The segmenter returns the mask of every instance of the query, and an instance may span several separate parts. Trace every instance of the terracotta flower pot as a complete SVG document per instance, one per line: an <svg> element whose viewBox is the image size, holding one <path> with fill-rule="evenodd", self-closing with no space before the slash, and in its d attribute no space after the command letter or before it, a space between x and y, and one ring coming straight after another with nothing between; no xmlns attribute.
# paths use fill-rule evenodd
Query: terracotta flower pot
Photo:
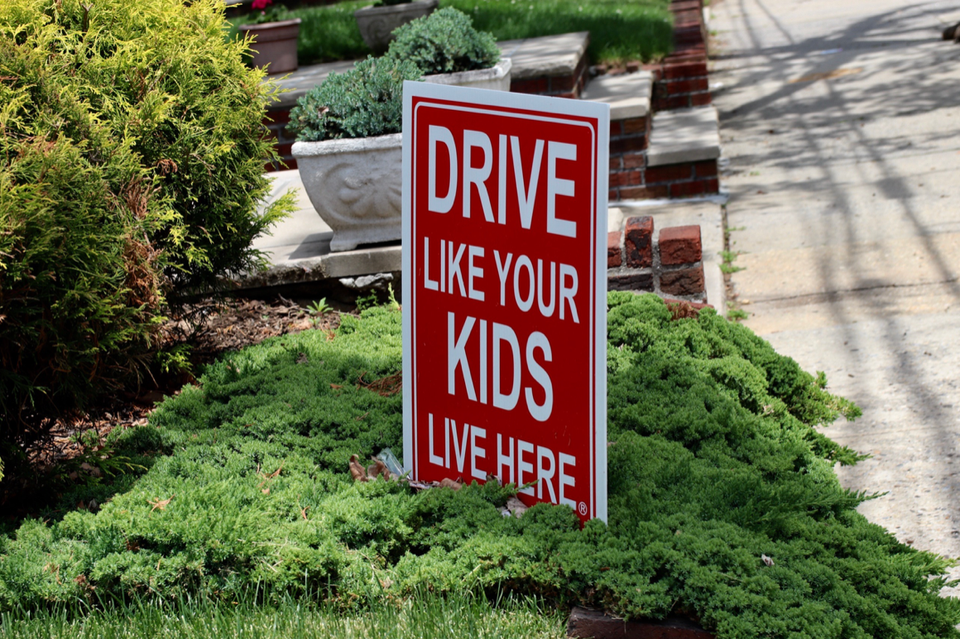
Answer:
<svg viewBox="0 0 960 639"><path fill-rule="evenodd" d="M260 68L266 68L268 74L287 73L298 69L297 48L297 42L299 34L301 18L258 24L245 24L237 27L243 36L250 36L252 40L251 45L253 52L253 65Z"/></svg>
<svg viewBox="0 0 960 639"><path fill-rule="evenodd" d="M413 20L428 15L438 7L438 0L417 0L417 1L389 6L368 6L357 10L354 14L364 42L377 54L381 54L386 51L393 38L392 33L396 28Z"/></svg>

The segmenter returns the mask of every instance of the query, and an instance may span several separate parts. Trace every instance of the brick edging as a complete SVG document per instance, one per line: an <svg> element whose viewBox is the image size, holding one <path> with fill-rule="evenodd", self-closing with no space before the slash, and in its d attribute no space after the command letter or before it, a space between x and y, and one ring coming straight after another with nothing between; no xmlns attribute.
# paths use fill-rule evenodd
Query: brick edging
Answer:
<svg viewBox="0 0 960 639"><path fill-rule="evenodd" d="M624 290L642 292L652 292L676 302L707 303L703 262L702 239L699 225L668 227L663 229L655 237L653 216L634 216L626 219L620 230L608 233L607 256L607 266L608 290Z"/></svg>
<svg viewBox="0 0 960 639"><path fill-rule="evenodd" d="M705 630L693 621L675 616L670 616L662 621L652 620L633 620L627 621L602 612L579 607L574 607L570 614L567 625L567 638L618 639L715 639L715 635Z"/></svg>
<svg viewBox="0 0 960 639"><path fill-rule="evenodd" d="M290 120L290 107L277 107L272 109L268 109L263 120L263 124L266 128L268 138L274 139L274 146L281 159L281 163L268 162L265 166L265 171L270 172L280 170L297 168L297 161L291 156L291 149L296 137L287 133L286 127Z"/></svg>

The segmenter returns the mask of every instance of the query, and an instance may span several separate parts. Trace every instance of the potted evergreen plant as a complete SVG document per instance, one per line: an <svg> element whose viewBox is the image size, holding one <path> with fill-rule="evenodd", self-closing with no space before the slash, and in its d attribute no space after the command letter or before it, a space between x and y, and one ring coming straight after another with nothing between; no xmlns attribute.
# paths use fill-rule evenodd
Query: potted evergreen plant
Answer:
<svg viewBox="0 0 960 639"><path fill-rule="evenodd" d="M401 161L402 85L404 80L418 80L423 74L414 63L386 57L368 57L343 74L332 73L325 81L302 97L291 112L289 128L296 133L297 139L292 148L304 188L318 214L334 232L331 244L331 251L351 250L359 244L400 239L401 205Z"/></svg>
<svg viewBox="0 0 960 639"><path fill-rule="evenodd" d="M438 7L438 0L381 0L374 4L355 11L354 15L363 40L376 55L382 54L387 48L392 40L393 31L399 27L414 20L428 15Z"/></svg>
<svg viewBox="0 0 960 639"><path fill-rule="evenodd" d="M387 55L414 62L425 74L424 81L436 83L477 88L509 91L511 76L511 62L509 58L500 59L500 51L492 34L474 29L470 16L453 8L445 8L427 17L415 20L398 28L394 33L395 38L389 47Z"/></svg>
<svg viewBox="0 0 960 639"><path fill-rule="evenodd" d="M450 72L455 75L489 69L499 62L499 50L491 36L474 30L470 18L454 9L444 9L410 24L408 33L401 32L385 57L364 59L344 74L331 73L326 81L303 96L291 112L289 129L298 137L292 149L305 190L318 213L334 232L331 251L351 250L360 244L398 240L401 236L401 165L402 85L404 80L428 79L439 73Z"/></svg>
<svg viewBox="0 0 960 639"><path fill-rule="evenodd" d="M265 68L268 74L288 73L297 69L298 65L297 48L301 18L291 18L285 7L270 6L274 0L253 0L251 6L256 11L248 16L248 22L238 26L239 33L250 40L252 51L252 65L259 68Z"/></svg>

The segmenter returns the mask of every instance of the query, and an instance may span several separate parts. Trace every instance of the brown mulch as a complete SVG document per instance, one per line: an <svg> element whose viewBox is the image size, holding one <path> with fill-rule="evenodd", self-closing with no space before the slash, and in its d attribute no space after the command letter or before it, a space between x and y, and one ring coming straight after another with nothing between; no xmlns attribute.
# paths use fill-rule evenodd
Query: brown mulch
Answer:
<svg viewBox="0 0 960 639"><path fill-rule="evenodd" d="M253 299L233 299L218 303L210 299L185 307L186 318L169 322L163 327L167 339L186 342L191 345L194 364L207 364L222 353L259 343L267 338L309 330L329 331L339 326L339 312L332 311L316 317L307 307L278 295L272 302Z"/></svg>

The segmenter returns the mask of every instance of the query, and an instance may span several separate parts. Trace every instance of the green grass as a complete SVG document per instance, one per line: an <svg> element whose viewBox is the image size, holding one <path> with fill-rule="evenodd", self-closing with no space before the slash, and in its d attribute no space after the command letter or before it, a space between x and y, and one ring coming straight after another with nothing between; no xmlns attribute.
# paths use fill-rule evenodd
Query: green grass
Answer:
<svg viewBox="0 0 960 639"><path fill-rule="evenodd" d="M533 600L490 602L467 595L459 597L441 598L429 595L391 603L377 602L362 612L344 613L336 609L287 599L277 605L260 605L248 600L215 604L208 601L159 605L139 602L78 614L66 609L0 614L0 635L6 639L145 639L151 638L270 639L302 639L306 638L345 639L389 637L393 639L494 639L502 637L519 637L533 639L558 639L564 636L565 616L559 611L546 609Z"/></svg>
<svg viewBox="0 0 960 639"><path fill-rule="evenodd" d="M672 16L665 0L441 0L440 7L452 6L472 16L476 28L491 32L498 41L589 30L591 37L588 54L592 63L615 63L627 60L650 60L662 57L672 49ZM302 19L298 53L301 65L324 61L360 58L372 53L362 40L352 12L369 4L371 0L348 0L338 4L294 9L291 15ZM236 26L244 21L241 17L231 19L231 35L236 34Z"/></svg>
<svg viewBox="0 0 960 639"><path fill-rule="evenodd" d="M581 31L590 31L589 58L592 63L616 63L628 60L650 60L663 57L672 50L672 19L668 2L657 0L627 1L619 0L441 0L441 6L453 6L473 17L475 28L492 32L498 41Z"/></svg>

